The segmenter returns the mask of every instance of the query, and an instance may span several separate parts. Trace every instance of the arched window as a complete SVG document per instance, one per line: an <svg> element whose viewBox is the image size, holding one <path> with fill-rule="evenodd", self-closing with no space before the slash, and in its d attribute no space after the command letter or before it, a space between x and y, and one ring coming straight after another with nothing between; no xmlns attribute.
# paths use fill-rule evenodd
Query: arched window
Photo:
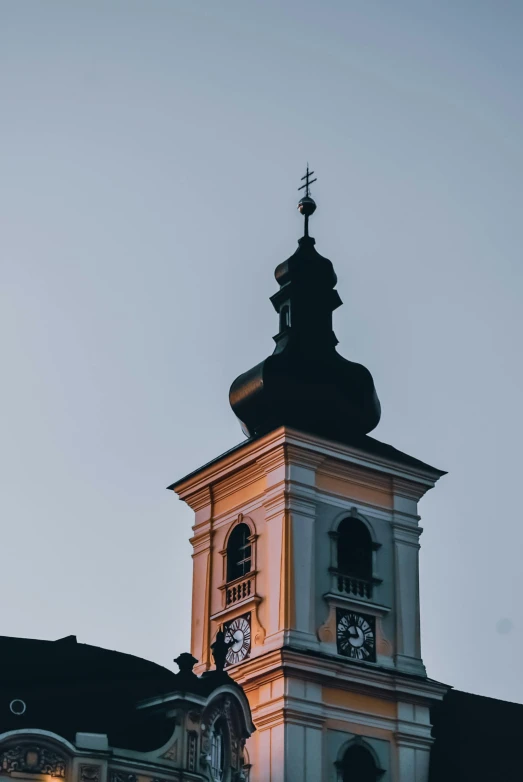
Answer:
<svg viewBox="0 0 523 782"><path fill-rule="evenodd" d="M229 537L227 548L227 582L230 582L247 574L252 568L252 546L250 541L251 533L249 526L244 523L239 523L232 531Z"/></svg>
<svg viewBox="0 0 523 782"><path fill-rule="evenodd" d="M344 575L370 582L372 578L372 554L373 546L370 534L364 523L359 519L351 517L343 520L338 527L337 542L337 552L338 572Z"/></svg>
<svg viewBox="0 0 523 782"><path fill-rule="evenodd" d="M220 782L224 779L225 761L225 750L224 731L220 720L218 720L213 727L211 736L210 759L211 774L213 782Z"/></svg>
<svg viewBox="0 0 523 782"><path fill-rule="evenodd" d="M364 746L360 744L350 745L345 753L341 765L341 778L342 782L375 782L381 777L384 772L378 768L370 751Z"/></svg>

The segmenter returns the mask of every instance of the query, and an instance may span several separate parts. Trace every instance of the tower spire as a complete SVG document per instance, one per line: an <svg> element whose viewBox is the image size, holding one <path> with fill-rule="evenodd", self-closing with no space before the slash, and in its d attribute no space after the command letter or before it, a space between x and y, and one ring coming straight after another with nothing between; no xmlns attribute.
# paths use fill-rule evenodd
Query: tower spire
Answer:
<svg viewBox="0 0 523 782"><path fill-rule="evenodd" d="M314 213L317 207L315 201L310 196L310 185L317 180L317 178L309 179L314 175L314 171L309 171L309 165L307 162L306 174L302 177L300 181L305 180L305 184L301 185L298 189L298 191L305 189L305 194L298 204L298 209L304 216L304 236L309 238L308 225L309 218Z"/></svg>
<svg viewBox="0 0 523 782"><path fill-rule="evenodd" d="M336 288L337 279L331 261L316 252L314 239L308 234L308 220L317 207L310 195L313 174L308 165L299 190L306 190L297 208L305 219L305 234L298 241L298 247L291 257L279 264L275 271L275 277L280 289L270 299L279 317L279 332L274 338L276 345L273 354L256 366L236 378L231 387L229 397L231 406L241 423L244 433L251 437L264 434L283 425L330 439L352 442L374 429L380 420L380 407L371 373L362 365L346 360L336 351L337 339L333 330L333 313L342 303Z"/></svg>

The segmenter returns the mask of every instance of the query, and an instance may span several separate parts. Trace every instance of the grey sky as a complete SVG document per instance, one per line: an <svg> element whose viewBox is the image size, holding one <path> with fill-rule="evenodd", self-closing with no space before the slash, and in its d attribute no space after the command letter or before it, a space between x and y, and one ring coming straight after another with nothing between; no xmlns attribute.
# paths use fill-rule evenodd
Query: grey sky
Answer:
<svg viewBox="0 0 523 782"><path fill-rule="evenodd" d="M423 526L421 565L423 653L430 676L474 692L523 702L521 572L522 319L523 104L521 95L523 14L522 2L323 0L204 1L194 0L4 0L0 4L0 327L3 363L0 473L2 634L54 638L74 632L83 641L128 651L166 663L189 646L191 513L163 487L243 439L226 397L233 378L269 354L278 324L268 298L276 290L273 268L294 251L300 231L296 189L308 159L319 176L312 192L319 206L310 226L320 252L333 260L344 305L334 316L341 353L370 367L384 411L374 436L450 472L422 502Z"/></svg>

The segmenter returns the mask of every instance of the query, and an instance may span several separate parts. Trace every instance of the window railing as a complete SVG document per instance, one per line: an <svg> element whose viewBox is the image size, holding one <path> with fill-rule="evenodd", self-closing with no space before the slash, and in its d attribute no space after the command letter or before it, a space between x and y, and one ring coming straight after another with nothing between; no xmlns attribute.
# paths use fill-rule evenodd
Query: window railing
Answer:
<svg viewBox="0 0 523 782"><path fill-rule="evenodd" d="M338 592L357 597L361 597L372 598L374 584L372 580L367 580L344 574L337 572L333 573L334 586Z"/></svg>
<svg viewBox="0 0 523 782"><path fill-rule="evenodd" d="M240 579L239 579L232 583L226 585L226 607L250 597L254 593L253 584L253 573L251 573Z"/></svg>

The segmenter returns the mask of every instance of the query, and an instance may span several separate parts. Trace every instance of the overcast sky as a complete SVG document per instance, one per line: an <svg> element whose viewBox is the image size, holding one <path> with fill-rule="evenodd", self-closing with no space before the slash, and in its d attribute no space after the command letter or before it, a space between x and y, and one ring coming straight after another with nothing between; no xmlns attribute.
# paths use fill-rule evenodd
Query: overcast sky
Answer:
<svg viewBox="0 0 523 782"><path fill-rule="evenodd" d="M272 352L278 322L268 297L276 291L273 268L294 251L301 228L296 190L308 159L319 178L312 191L319 207L310 225L319 251L334 262L343 305L334 316L341 353L372 371L384 413L374 436L450 472L422 501L421 571L423 654L430 677L473 692L523 702L522 520L521 516L523 219L522 3L518 0L396 0L236 0L1 0L0 5L0 331L3 371L0 392L1 633L52 639L75 633L79 640L131 652L167 664L189 645L192 513L164 487L240 441L243 436L227 402L231 380Z"/></svg>

